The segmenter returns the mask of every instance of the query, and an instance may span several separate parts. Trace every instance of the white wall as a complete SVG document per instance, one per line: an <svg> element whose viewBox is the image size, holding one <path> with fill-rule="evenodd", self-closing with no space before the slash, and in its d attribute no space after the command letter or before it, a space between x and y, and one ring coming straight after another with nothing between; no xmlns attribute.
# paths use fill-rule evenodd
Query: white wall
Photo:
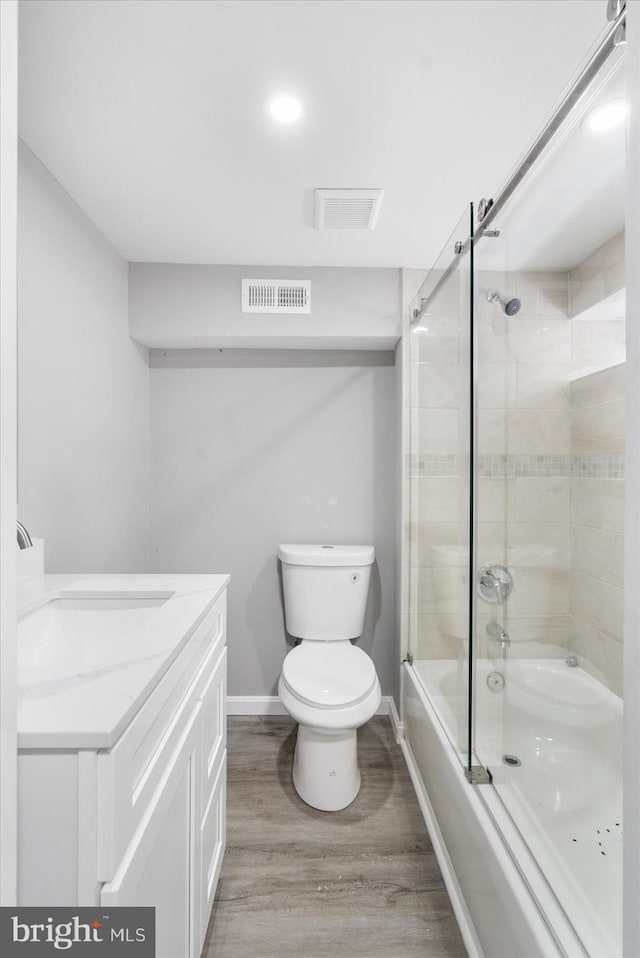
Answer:
<svg viewBox="0 0 640 958"><path fill-rule="evenodd" d="M638 747L638 730L640 726L640 593L638 589L638 573L640 562L640 342L637 317L640 313L640 277L637 267L640 255L640 1L627 2L627 43L626 62L629 117L627 148L626 219L626 288L627 318L626 407L627 414L626 433L625 529L624 636L624 781L623 911L624 919L623 953L626 958L633 958L640 953L640 773L640 759Z"/></svg>
<svg viewBox="0 0 640 958"><path fill-rule="evenodd" d="M132 263L130 270L130 335L150 348L252 348L393 349L400 336L400 271L394 269L180 265L175 264ZM311 281L311 313L299 315L243 314L241 310L241 278L304 279Z"/></svg>
<svg viewBox="0 0 640 958"><path fill-rule="evenodd" d="M128 336L128 265L23 143L19 155L18 271L19 372L18 481L19 516L32 534L46 539L46 571L127 572L146 570L148 561L148 369L146 351Z"/></svg>
<svg viewBox="0 0 640 958"><path fill-rule="evenodd" d="M17 885L17 824L16 637L16 378L16 327L17 299L16 278L17 232L18 10L16 0L0 2L0 513L2 521L0 525L0 849L0 906L15 905Z"/></svg>
<svg viewBox="0 0 640 958"><path fill-rule="evenodd" d="M373 571L365 630L358 644L373 657L385 695L391 693L399 664L394 655L394 571L397 453L396 371L392 353L320 352L264 350L187 352L175 355L152 352L151 393L151 522L152 570L231 573L229 625L229 694L234 695L275 695L281 664L288 648L284 627L280 579L276 551L279 542L373 543L378 559Z"/></svg>

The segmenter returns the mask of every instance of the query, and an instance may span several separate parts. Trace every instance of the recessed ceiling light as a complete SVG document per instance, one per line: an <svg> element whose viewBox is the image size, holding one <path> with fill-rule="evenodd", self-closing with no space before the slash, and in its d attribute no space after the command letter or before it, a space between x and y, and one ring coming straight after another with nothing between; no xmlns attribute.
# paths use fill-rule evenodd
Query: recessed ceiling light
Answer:
<svg viewBox="0 0 640 958"><path fill-rule="evenodd" d="M297 121L302 115L302 105L298 99L290 95L281 94L271 97L266 105L272 118L281 123L292 123Z"/></svg>
<svg viewBox="0 0 640 958"><path fill-rule="evenodd" d="M583 121L583 125L589 130L593 132L602 132L613 128L623 123L626 118L628 110L626 100L619 98L600 104L587 113Z"/></svg>

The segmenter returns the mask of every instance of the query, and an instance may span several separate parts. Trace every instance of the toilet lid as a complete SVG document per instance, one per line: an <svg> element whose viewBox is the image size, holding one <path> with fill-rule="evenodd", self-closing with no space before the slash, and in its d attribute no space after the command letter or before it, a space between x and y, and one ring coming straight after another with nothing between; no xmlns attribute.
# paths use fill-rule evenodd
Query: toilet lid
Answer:
<svg viewBox="0 0 640 958"><path fill-rule="evenodd" d="M361 701L370 693L376 682L376 672L372 661L366 653L347 642L341 643L306 641L293 649L286 657L283 664L282 677L284 683L292 694L308 705L320 708L339 708L356 704Z"/></svg>

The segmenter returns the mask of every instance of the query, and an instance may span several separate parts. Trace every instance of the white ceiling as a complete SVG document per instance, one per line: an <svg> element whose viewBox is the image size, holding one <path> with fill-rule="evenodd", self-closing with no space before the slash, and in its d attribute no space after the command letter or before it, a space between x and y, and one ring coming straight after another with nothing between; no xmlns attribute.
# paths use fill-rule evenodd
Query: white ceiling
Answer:
<svg viewBox="0 0 640 958"><path fill-rule="evenodd" d="M592 131L585 119L596 106L625 98L624 48L619 48L566 120L561 131L537 163L535 169L492 225L501 229L501 243L487 242L480 246L482 268L517 270L571 270L593 253L597 248L623 230L625 222L625 191L626 131L624 123L600 132Z"/></svg>
<svg viewBox="0 0 640 958"><path fill-rule="evenodd" d="M122 254L129 260L183 263L424 267L432 263L467 201L498 192L606 22L604 0L291 0L20 0L20 126L23 139ZM382 187L386 192L375 232L313 230L313 189ZM303 99L306 115L296 127L275 127L262 108L269 93L291 90Z"/></svg>

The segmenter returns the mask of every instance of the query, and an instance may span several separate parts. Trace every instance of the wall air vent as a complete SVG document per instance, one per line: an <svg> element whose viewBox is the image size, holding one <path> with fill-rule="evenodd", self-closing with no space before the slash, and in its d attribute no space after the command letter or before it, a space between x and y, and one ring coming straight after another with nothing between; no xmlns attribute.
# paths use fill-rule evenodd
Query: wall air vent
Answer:
<svg viewBox="0 0 640 958"><path fill-rule="evenodd" d="M308 314L312 311L310 298L311 286L310 281L288 280L242 279L242 313L251 313Z"/></svg>
<svg viewBox="0 0 640 958"><path fill-rule="evenodd" d="M316 189L315 196L314 227L319 230L338 229L361 229L374 230L383 197L384 189Z"/></svg>

